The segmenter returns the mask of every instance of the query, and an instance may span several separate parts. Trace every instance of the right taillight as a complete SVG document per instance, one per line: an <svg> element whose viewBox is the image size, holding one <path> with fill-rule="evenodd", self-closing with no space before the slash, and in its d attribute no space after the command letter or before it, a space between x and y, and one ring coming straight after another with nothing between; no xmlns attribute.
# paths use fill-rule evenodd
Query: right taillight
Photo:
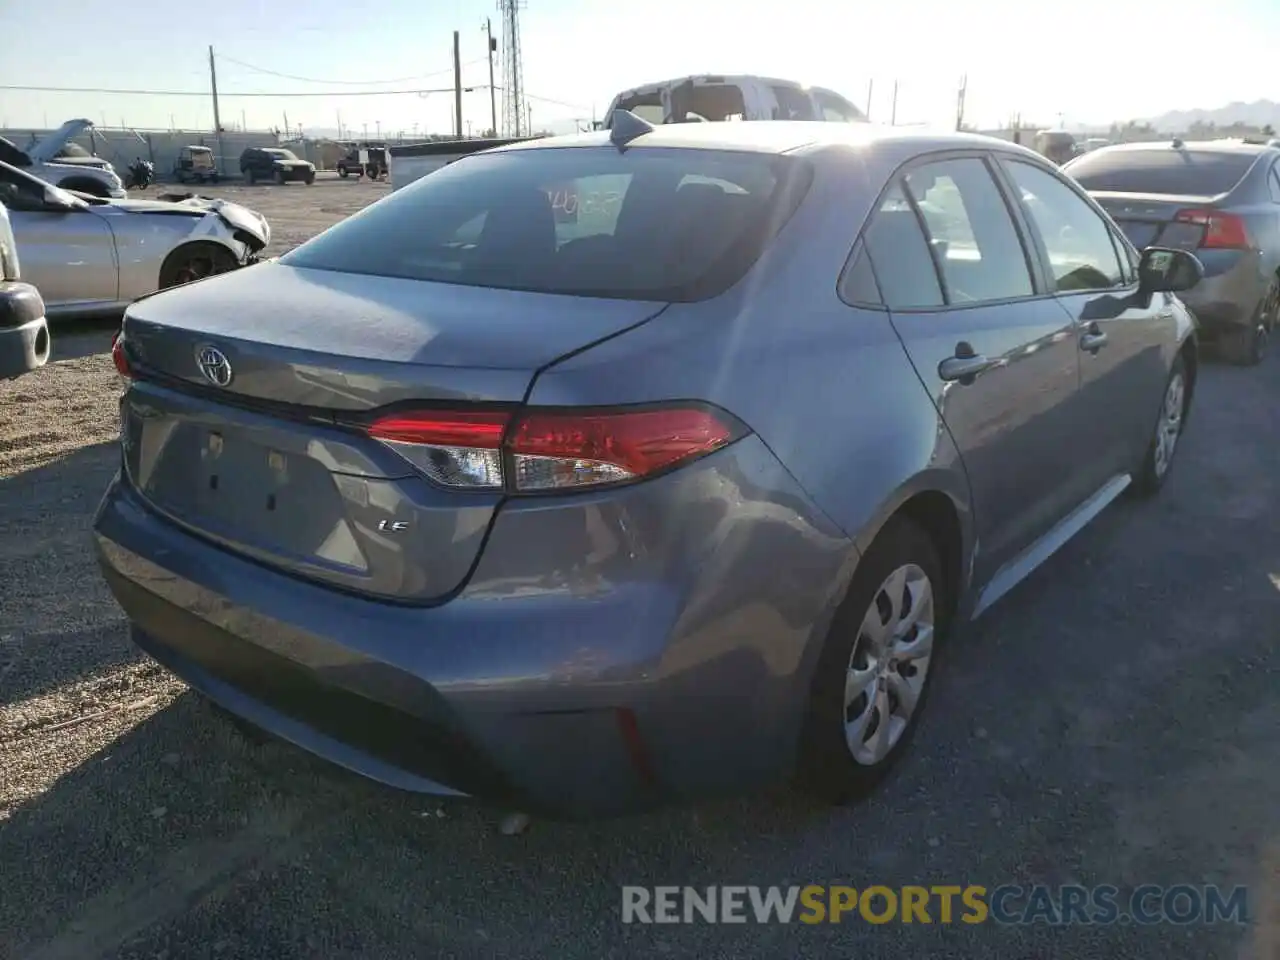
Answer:
<svg viewBox="0 0 1280 960"><path fill-rule="evenodd" d="M704 405L677 405L638 409L528 409L520 412L492 411L403 411L380 417L367 427L368 433L399 454L440 485L462 489L543 492L591 488L641 479L672 468L724 447L748 432L740 423L722 411Z"/></svg>
<svg viewBox="0 0 1280 960"><path fill-rule="evenodd" d="M1243 220L1239 216L1214 210L1198 209L1189 209L1177 212L1174 218L1176 222L1200 225L1204 228L1204 234L1199 246L1203 248L1242 248L1248 246L1247 234Z"/></svg>
<svg viewBox="0 0 1280 960"><path fill-rule="evenodd" d="M119 374L126 379L132 379L132 371L126 353L121 329L116 332L111 342L111 355L113 363Z"/></svg>

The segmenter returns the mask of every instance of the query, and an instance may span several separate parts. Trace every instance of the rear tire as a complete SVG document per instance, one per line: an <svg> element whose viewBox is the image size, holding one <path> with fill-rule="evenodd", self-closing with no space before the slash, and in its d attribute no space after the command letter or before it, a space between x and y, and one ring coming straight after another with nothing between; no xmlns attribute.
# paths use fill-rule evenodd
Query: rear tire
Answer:
<svg viewBox="0 0 1280 960"><path fill-rule="evenodd" d="M1269 333L1267 325L1259 318L1254 321L1250 327L1237 330L1223 336L1220 343L1220 349L1225 359L1238 366L1257 366L1265 357L1269 341Z"/></svg>
<svg viewBox="0 0 1280 960"><path fill-rule="evenodd" d="M1175 360L1167 380L1152 438L1141 465L1134 478L1133 491L1138 497L1152 497L1162 489L1172 467L1189 408L1191 394L1188 385L1186 367L1183 356L1179 354Z"/></svg>
<svg viewBox="0 0 1280 960"><path fill-rule="evenodd" d="M255 175L252 169L244 171L244 175L246 184L252 186L255 182Z"/></svg>
<svg viewBox="0 0 1280 960"><path fill-rule="evenodd" d="M285 173L278 169L274 174L274 180L277 185L282 185L286 183Z"/></svg>
<svg viewBox="0 0 1280 960"><path fill-rule="evenodd" d="M345 165L339 165L337 171L340 177L341 178L346 179L349 175L349 171Z"/></svg>
<svg viewBox="0 0 1280 960"><path fill-rule="evenodd" d="M315 173L313 172L306 175L305 180L305 185L312 185L315 181Z"/></svg>
<svg viewBox="0 0 1280 960"><path fill-rule="evenodd" d="M949 593L935 543L920 526L904 517L890 520L860 562L845 599L833 619L816 667L798 753L797 785L806 793L829 802L846 803L862 798L886 777L907 749L926 704L950 610Z"/></svg>

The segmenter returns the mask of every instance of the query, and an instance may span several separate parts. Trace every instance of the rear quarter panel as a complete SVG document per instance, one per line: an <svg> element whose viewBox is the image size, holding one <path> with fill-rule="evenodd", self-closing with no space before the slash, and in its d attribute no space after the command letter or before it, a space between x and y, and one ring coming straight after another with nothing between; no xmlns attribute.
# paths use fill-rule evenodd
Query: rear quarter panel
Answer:
<svg viewBox="0 0 1280 960"><path fill-rule="evenodd" d="M730 292L707 302L673 305L650 323L551 366L535 380L529 399L534 404L623 404L696 397L717 404L741 419L758 435L826 515L861 547L865 547L895 508L914 493L928 489L943 491L955 502L963 530L969 530L968 488L958 455L885 312L849 307L837 297L837 281L870 205L892 166L851 151L839 162L823 158L807 198L754 269Z"/></svg>

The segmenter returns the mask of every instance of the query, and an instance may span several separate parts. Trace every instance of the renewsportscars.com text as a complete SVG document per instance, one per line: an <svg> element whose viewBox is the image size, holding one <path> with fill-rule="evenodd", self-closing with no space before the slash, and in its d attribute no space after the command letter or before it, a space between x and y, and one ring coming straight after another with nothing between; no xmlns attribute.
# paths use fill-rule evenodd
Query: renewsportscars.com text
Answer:
<svg viewBox="0 0 1280 960"><path fill-rule="evenodd" d="M791 923L816 924L848 922L926 924L942 923L1023 925L1040 923L1058 925L1247 923L1247 888L1240 886L1228 889L1210 885L1147 885L1124 890L1115 886L1031 886L1003 885L990 888L981 885L885 886L760 886L659 887L623 886L622 891L622 922L627 923Z"/></svg>

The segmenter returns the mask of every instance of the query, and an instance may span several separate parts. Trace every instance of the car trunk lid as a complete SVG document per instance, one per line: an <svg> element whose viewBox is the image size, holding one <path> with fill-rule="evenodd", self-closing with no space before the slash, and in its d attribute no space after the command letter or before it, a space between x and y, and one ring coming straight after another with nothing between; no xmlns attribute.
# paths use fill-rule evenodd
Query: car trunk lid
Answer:
<svg viewBox="0 0 1280 960"><path fill-rule="evenodd" d="M1151 246L1161 246L1193 251L1199 248L1204 240L1206 227L1202 220L1179 219L1178 215L1187 211L1201 211L1212 208L1221 198L1207 196L1101 192L1095 192L1090 194L1104 208L1138 250Z"/></svg>
<svg viewBox="0 0 1280 960"><path fill-rule="evenodd" d="M375 439L367 429L379 412L426 405L464 411L500 409L520 404L538 370L565 354L642 322L663 308L652 302L612 301L340 274L265 263L142 300L129 310L122 333L135 381L122 402L122 439L127 476L152 507L199 535L276 568L374 597L417 603L439 602L465 582L502 495L499 489L454 489L434 483L391 443Z"/></svg>

